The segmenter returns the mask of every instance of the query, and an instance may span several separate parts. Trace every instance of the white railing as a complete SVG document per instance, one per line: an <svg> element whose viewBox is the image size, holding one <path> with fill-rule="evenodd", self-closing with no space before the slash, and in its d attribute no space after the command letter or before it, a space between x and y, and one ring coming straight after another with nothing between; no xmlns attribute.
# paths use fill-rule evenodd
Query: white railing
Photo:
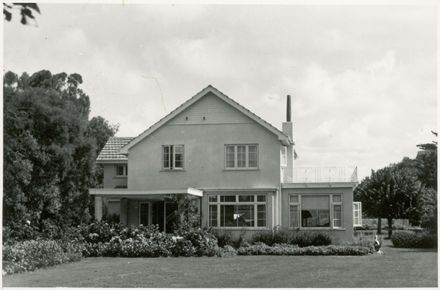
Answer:
<svg viewBox="0 0 440 290"><path fill-rule="evenodd" d="M326 182L357 182L357 167L298 167L293 169L293 183L303 183Z"/></svg>

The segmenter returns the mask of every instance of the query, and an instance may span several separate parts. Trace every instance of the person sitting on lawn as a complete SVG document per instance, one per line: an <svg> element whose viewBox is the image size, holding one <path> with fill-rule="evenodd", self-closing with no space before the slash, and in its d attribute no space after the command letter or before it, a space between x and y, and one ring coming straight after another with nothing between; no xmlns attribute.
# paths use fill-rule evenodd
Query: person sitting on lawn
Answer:
<svg viewBox="0 0 440 290"><path fill-rule="evenodd" d="M381 242L378 240L378 236L376 235L375 235L374 246L375 251L379 254L383 254L384 253L380 250L381 246Z"/></svg>

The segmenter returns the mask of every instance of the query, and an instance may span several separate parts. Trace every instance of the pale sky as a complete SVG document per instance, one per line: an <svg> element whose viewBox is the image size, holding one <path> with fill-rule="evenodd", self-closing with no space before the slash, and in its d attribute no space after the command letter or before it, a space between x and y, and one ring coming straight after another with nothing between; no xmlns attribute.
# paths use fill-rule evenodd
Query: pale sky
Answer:
<svg viewBox="0 0 440 290"><path fill-rule="evenodd" d="M121 124L117 136L136 136L180 104L210 84L280 129L285 117L285 95L292 95L294 134L298 156L295 166L358 166L359 180L372 171L401 160L405 156L414 157L417 151L416 144L433 141L431 130L437 130L437 46L437 8L432 6L343 6L265 5L201 5L39 4L42 14L38 16L38 27L26 27L21 25L17 16L9 23L4 23L4 70L33 73L46 68L53 73L80 73L84 81L82 88L91 98L91 116L101 115L112 123Z"/></svg>

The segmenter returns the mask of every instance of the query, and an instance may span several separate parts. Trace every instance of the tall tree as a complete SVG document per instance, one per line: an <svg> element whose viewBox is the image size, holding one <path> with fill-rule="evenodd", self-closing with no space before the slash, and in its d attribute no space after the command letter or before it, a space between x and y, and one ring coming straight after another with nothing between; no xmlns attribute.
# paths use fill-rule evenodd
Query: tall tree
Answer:
<svg viewBox="0 0 440 290"><path fill-rule="evenodd" d="M93 179L96 150L96 141L88 136L89 97L81 90L82 77L77 74L68 75L63 73L53 75L49 71L43 70L30 76L24 73L21 77L9 72L4 75L4 217L4 224L18 231L29 222L41 230L48 224L76 224L86 221L90 218L88 206L89 200L88 189Z"/></svg>
<svg viewBox="0 0 440 290"><path fill-rule="evenodd" d="M436 140L431 143L422 144L416 145L420 150L417 155L415 161L417 165L416 165L419 171L418 177L425 187L436 189L437 191L437 142ZM431 131L433 135L437 138L438 134L433 131Z"/></svg>
<svg viewBox="0 0 440 290"><path fill-rule="evenodd" d="M95 138L97 146L96 150L97 155L102 149L110 137L113 137L117 132L120 124L110 124L107 120L100 116L97 116L92 118L89 122L88 129L88 134L91 138Z"/></svg>
<svg viewBox="0 0 440 290"><path fill-rule="evenodd" d="M391 237L392 233L392 221L396 218L406 218L411 217L417 214L420 186L416 179L406 170L390 166L372 172L371 176L364 179L355 189L355 198L362 202L364 211L367 215L382 218L386 218L388 223L388 236ZM378 233L380 233L380 225L378 225Z"/></svg>

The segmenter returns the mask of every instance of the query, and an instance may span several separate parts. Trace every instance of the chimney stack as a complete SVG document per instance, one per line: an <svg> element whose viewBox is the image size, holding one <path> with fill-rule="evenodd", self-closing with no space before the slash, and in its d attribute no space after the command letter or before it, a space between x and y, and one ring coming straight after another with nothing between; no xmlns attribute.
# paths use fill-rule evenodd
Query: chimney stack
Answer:
<svg viewBox="0 0 440 290"><path fill-rule="evenodd" d="M289 183L293 181L294 152L293 144L283 148L286 160L286 164L282 168L282 182ZM282 122L282 129L283 133L290 137L293 142L293 124L291 118L291 96L287 95L286 118L286 122Z"/></svg>

